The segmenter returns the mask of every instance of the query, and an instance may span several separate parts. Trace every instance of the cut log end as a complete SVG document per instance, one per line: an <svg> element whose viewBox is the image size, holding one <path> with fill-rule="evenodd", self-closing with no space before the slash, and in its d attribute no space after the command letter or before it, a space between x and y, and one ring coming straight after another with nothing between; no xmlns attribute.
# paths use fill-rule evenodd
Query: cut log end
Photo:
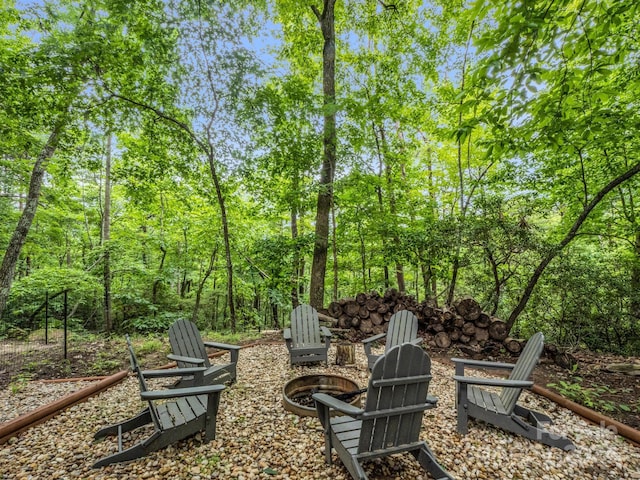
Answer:
<svg viewBox="0 0 640 480"><path fill-rule="evenodd" d="M451 345L451 340L449 334L445 332L438 332L434 337L434 341L437 347L445 349L450 347Z"/></svg>

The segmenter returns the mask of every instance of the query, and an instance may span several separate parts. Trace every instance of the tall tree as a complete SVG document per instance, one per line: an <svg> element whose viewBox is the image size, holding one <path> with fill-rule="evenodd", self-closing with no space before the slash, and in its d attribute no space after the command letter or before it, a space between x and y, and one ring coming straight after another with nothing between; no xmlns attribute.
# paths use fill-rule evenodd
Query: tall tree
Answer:
<svg viewBox="0 0 640 480"><path fill-rule="evenodd" d="M312 8L319 22L324 42L323 47L323 74L324 116L323 139L324 151L317 204L315 228L315 243L311 270L310 293L310 304L318 309L323 307L324 302L325 279L329 239L330 213L333 202L333 184L335 176L337 140L336 123L336 96L335 79L336 47L334 17L334 9L336 0L324 0L322 13L313 4Z"/></svg>
<svg viewBox="0 0 640 480"><path fill-rule="evenodd" d="M25 242L37 210L38 202L47 164L53 155L59 143L61 134L66 125L67 119L63 118L57 121L50 135L41 152L36 158L31 176L27 198L23 211L5 252L0 269L0 318L6 306L12 284L17 262L22 248Z"/></svg>
<svg viewBox="0 0 640 480"><path fill-rule="evenodd" d="M111 223L111 173L112 139L111 132L107 132L104 173L104 201L103 208L101 244L104 249L103 265L104 287L104 313L105 331L110 333L113 327L112 314L111 281L111 257L110 253Z"/></svg>

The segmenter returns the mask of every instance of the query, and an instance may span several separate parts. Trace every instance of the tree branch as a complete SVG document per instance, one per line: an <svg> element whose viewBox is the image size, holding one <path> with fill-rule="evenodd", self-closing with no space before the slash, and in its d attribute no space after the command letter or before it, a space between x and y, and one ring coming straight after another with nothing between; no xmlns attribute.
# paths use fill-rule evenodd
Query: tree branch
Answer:
<svg viewBox="0 0 640 480"><path fill-rule="evenodd" d="M585 207L568 232L559 244L549 252L545 258L543 258L530 279L518 304L512 312L507 322L507 327L510 332L515 322L526 306L535 287L539 279L548 265L577 235L578 231L591 212L603 199L606 195L620 185L640 172L640 163L638 163L610 182L597 193L593 198Z"/></svg>

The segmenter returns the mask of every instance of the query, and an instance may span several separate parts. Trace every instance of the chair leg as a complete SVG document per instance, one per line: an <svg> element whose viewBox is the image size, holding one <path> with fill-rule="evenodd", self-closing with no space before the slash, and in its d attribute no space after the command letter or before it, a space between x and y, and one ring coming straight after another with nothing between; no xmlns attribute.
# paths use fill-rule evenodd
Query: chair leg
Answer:
<svg viewBox="0 0 640 480"><path fill-rule="evenodd" d="M411 452L418 461L422 467L424 469L437 480L442 480L446 479L451 480L455 479L435 460L435 456L425 442L420 448Z"/></svg>
<svg viewBox="0 0 640 480"><path fill-rule="evenodd" d="M152 422L152 419L148 408L140 412L136 416L116 424L105 427L98 431L94 436L94 441L104 437L112 435L116 435L120 432L128 432L136 429L142 426Z"/></svg>
<svg viewBox="0 0 640 480"><path fill-rule="evenodd" d="M97 468L105 466L114 463L124 462L146 456L148 454L164 446L169 442L165 441L159 443L158 440L162 440L159 432L155 432L152 436L134 445L127 449L103 458L94 463L92 467Z"/></svg>
<svg viewBox="0 0 640 480"><path fill-rule="evenodd" d="M549 417L539 412L535 412L517 404L511 417L513 428L505 427L510 430L523 436L530 439L552 447L556 447L566 451L574 450L576 447L567 437L547 431L542 425L554 423ZM524 422L520 417L524 418L532 424Z"/></svg>
<svg viewBox="0 0 640 480"><path fill-rule="evenodd" d="M316 402L316 407L319 419L323 428L323 432L325 440L325 460L327 464L332 465L332 460L331 454L333 446L331 435L330 414L329 409L326 405Z"/></svg>
<svg viewBox="0 0 640 480"><path fill-rule="evenodd" d="M219 404L220 396L219 392L208 394L207 399L207 410L205 418L205 441L208 442L215 439L216 425L217 413L219 408Z"/></svg>
<svg viewBox="0 0 640 480"><path fill-rule="evenodd" d="M462 383L457 385L456 405L457 413L457 429L458 433L463 434L468 434L468 409L467 388L466 384Z"/></svg>
<svg viewBox="0 0 640 480"><path fill-rule="evenodd" d="M538 427L542 425L549 424L553 423L552 419L548 416L542 413L530 410L526 408L519 405L516 405L514 409L514 413L519 416L525 418L533 424Z"/></svg>

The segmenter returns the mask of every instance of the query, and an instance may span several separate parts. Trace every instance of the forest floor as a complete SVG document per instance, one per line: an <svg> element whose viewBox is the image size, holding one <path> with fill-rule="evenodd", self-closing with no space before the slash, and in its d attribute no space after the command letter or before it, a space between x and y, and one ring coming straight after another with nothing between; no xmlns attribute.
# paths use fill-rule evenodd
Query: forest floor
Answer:
<svg viewBox="0 0 640 480"><path fill-rule="evenodd" d="M640 358L631 358L581 351L572 353L578 365L569 371L544 358L533 372L535 383L640 431L640 377L608 371L610 365L623 363L630 364L640 364ZM130 368L122 339L110 339L75 342L70 345L66 360L52 360L50 349L45 348L40 352L30 352L29 362L25 364L7 356L6 351L0 359L0 389L19 381L108 375ZM155 350L139 354L143 368L154 368L167 364L166 351ZM451 365L450 358L463 355L456 351L430 352L432 360ZM276 331L263 334L259 342L282 342L281 332ZM514 362L515 358L505 356L488 360Z"/></svg>

